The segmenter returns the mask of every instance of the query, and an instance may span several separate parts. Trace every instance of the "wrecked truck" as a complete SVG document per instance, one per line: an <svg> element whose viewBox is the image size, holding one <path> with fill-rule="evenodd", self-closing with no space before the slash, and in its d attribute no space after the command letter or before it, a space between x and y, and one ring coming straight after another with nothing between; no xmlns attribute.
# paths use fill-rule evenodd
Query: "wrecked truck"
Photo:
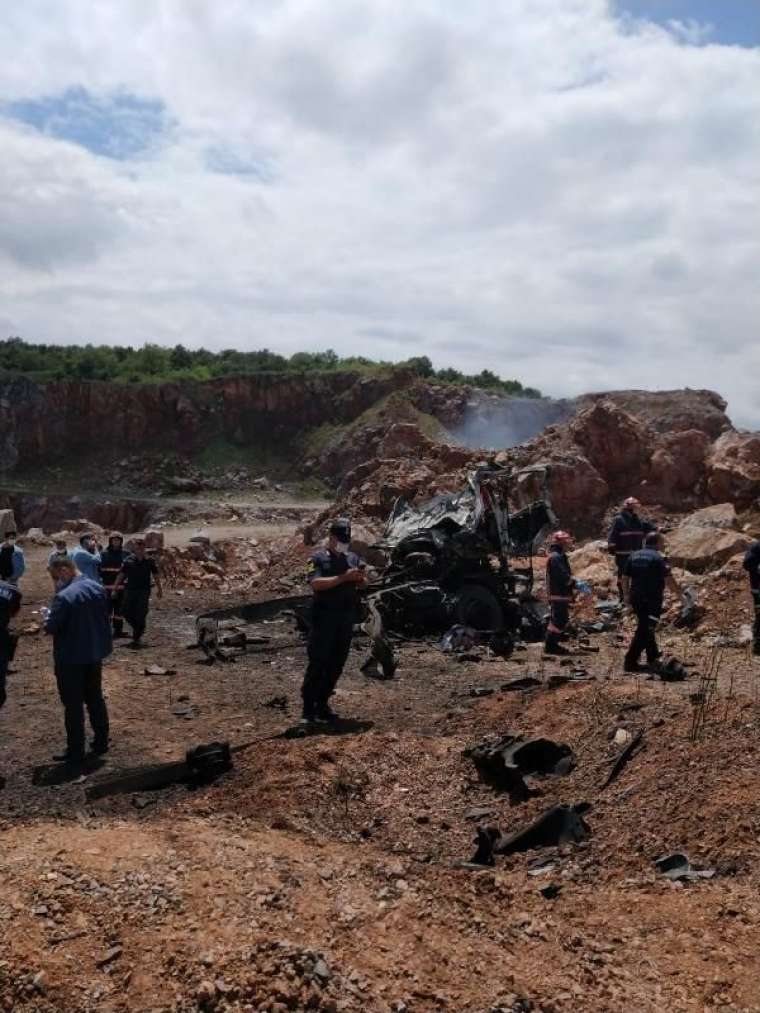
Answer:
<svg viewBox="0 0 760 1013"><path fill-rule="evenodd" d="M535 545L556 522L547 495L516 510L511 506L510 493L529 472L546 490L546 469L526 469L521 473L486 465L473 472L464 490L454 494L442 494L418 507L399 499L394 505L378 547L387 553L388 564L364 593L368 603L378 608L386 631L412 635L444 630L455 624L476 630L497 633L517 639L541 626L543 610L533 596L533 553Z"/></svg>
<svg viewBox="0 0 760 1013"><path fill-rule="evenodd" d="M441 494L418 506L400 499L395 501L382 536L373 547L383 551L387 563L377 570L361 593L363 627L373 643L366 665L370 669L374 658L386 673L393 670L387 636L407 639L445 631L454 625L489 634L498 640L500 654L508 654L518 639L535 640L543 638L546 608L533 597L533 551L547 531L557 523L546 494L548 470L540 467L517 470L482 465L469 478L465 488L454 494ZM246 623L270 623L278 616L291 615L303 633L309 629L311 595L307 594L210 612L198 618L198 644L210 660L223 658L218 635L218 621L239 619ZM518 508L513 499L525 499L527 488L542 495Z"/></svg>

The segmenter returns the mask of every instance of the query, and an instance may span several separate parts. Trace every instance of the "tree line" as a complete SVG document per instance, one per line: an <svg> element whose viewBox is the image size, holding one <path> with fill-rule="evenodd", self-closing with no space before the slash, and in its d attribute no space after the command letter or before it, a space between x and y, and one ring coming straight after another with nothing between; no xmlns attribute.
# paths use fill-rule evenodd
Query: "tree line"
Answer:
<svg viewBox="0 0 760 1013"><path fill-rule="evenodd" d="M512 395L539 398L540 392L513 379L503 379L487 368L476 374L466 374L452 368L435 369L428 356L418 356L396 363L377 361L361 356L342 357L330 349L319 352L298 352L288 357L266 349L245 352L233 349L214 352L204 349L189 349L180 343L172 348L150 343L138 347L98 345L56 345L28 343L17 336L0 341L0 375L21 375L40 382L64 380L136 383L191 380L204 381L219 377L272 372L351 371L368 372L392 368L408 370L429 381L462 385L467 384Z"/></svg>

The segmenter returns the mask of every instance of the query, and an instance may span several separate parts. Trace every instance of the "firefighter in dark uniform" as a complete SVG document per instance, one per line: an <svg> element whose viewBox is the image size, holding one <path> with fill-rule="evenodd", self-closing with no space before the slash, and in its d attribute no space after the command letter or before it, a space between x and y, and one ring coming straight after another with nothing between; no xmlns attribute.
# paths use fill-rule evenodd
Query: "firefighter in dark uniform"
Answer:
<svg viewBox="0 0 760 1013"><path fill-rule="evenodd" d="M639 517L637 511L642 504L634 497L628 497L624 502L622 511L614 517L608 538L608 552L615 557L617 574L617 584L621 603L624 599L622 576L626 562L632 552L643 548L645 535L656 530L653 524Z"/></svg>
<svg viewBox="0 0 760 1013"><path fill-rule="evenodd" d="M655 666L660 655L656 639L656 630L662 613L664 593L666 587L678 594L680 590L671 572L670 564L661 552L661 538L657 532L649 532L645 537L644 547L630 554L625 562L622 578L624 601L632 607L637 619L637 629L625 656L624 667L625 672L640 672L639 661L642 651L646 652L647 665Z"/></svg>
<svg viewBox="0 0 760 1013"><path fill-rule="evenodd" d="M743 568L748 571L754 614L753 631L753 654L760 655L760 540L755 540L750 546L745 555L743 562Z"/></svg>
<svg viewBox="0 0 760 1013"><path fill-rule="evenodd" d="M150 603L151 590L154 581L158 598L162 597L162 585L156 560L147 556L145 539L141 536L133 538L134 553L128 556L123 564L121 573L117 577L113 593L118 594L123 586L122 616L132 628L132 640L128 647L137 648L142 647L141 640L145 630Z"/></svg>
<svg viewBox="0 0 760 1013"><path fill-rule="evenodd" d="M303 710L302 722L333 721L338 717L329 705L329 699L335 688L349 654L354 624L358 617L359 587L365 583L366 578L362 562L356 554L350 551L351 530L349 520L339 519L330 524L327 546L312 555L308 565L308 578L313 591L312 622L308 645L308 664L302 686Z"/></svg>
<svg viewBox="0 0 760 1013"><path fill-rule="evenodd" d="M17 637L10 630L10 621L18 612L21 604L22 596L17 587L9 582L10 573L3 572L0 576L0 709L4 705L6 698L6 681L10 663L13 658Z"/></svg>
<svg viewBox="0 0 760 1013"><path fill-rule="evenodd" d="M570 564L565 551L573 544L572 536L563 530L552 533L546 565L546 588L550 609L550 613L545 642L545 654L566 655L570 653L565 647L561 645L560 640L569 621L570 605L573 600L576 582L572 576Z"/></svg>
<svg viewBox="0 0 760 1013"><path fill-rule="evenodd" d="M128 554L123 550L123 536L117 532L112 532L109 537L107 548L101 552L100 573L103 584L109 596L109 617L112 624L113 638L120 638L124 636L123 628L123 618L121 612L123 597L123 590L114 588Z"/></svg>

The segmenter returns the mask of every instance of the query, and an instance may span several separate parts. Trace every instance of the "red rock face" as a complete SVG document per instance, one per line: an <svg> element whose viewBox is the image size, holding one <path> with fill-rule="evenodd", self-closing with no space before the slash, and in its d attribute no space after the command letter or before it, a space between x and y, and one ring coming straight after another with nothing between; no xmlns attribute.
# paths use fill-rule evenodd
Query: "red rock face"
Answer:
<svg viewBox="0 0 760 1013"><path fill-rule="evenodd" d="M730 501L735 503L740 509L749 507L760 495L760 434L731 431L720 436L711 447L707 460L706 471L707 491L710 498L716 502Z"/></svg>

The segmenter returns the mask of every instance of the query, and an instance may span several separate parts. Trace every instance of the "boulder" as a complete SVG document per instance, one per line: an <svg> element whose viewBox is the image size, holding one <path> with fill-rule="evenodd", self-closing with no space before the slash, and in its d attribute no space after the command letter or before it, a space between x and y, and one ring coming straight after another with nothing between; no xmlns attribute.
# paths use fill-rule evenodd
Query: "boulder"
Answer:
<svg viewBox="0 0 760 1013"><path fill-rule="evenodd" d="M42 546L50 546L54 543L51 538L45 535L41 528L37 527L31 527L19 541L25 545L30 544Z"/></svg>
<svg viewBox="0 0 760 1013"><path fill-rule="evenodd" d="M0 512L0 539L6 532L18 530L13 510L9 509L2 509Z"/></svg>
<svg viewBox="0 0 760 1013"><path fill-rule="evenodd" d="M144 535L146 546L149 550L164 550L164 534L161 530L149 529Z"/></svg>
<svg viewBox="0 0 760 1013"><path fill-rule="evenodd" d="M713 528L729 530L738 530L739 526L735 508L733 503L721 503L698 510L690 515L682 521L682 526L688 527L693 526L705 528Z"/></svg>
<svg viewBox="0 0 760 1013"><path fill-rule="evenodd" d="M664 435L659 439L651 458L649 473L637 492L643 502L656 503L669 507L682 507L685 502L696 502L703 490L706 458L710 444L709 437L700 430L691 429Z"/></svg>
<svg viewBox="0 0 760 1013"><path fill-rule="evenodd" d="M749 547L751 540L745 535L736 531L713 527L707 527L696 524L690 524L686 522L681 524L667 536L666 551L671 562L691 572L699 573L714 569L720 566L733 556Z"/></svg>
<svg viewBox="0 0 760 1013"><path fill-rule="evenodd" d="M598 402L591 407L580 412L571 423L569 429L574 441L583 451L587 459L613 491L635 486L647 475L652 449L653 435L646 424L607 400Z"/></svg>
<svg viewBox="0 0 760 1013"><path fill-rule="evenodd" d="M583 455L571 453L535 463L549 466L548 487L550 501L561 526L568 529L576 536L597 533L610 497L610 488L590 462ZM518 479L517 485L521 500L541 498L542 489L534 474Z"/></svg>
<svg viewBox="0 0 760 1013"><path fill-rule="evenodd" d="M732 501L740 510L749 507L760 495L760 433L729 431L720 436L712 446L707 462L707 492L712 500L718 502Z"/></svg>
<svg viewBox="0 0 760 1013"><path fill-rule="evenodd" d="M612 559L607 552L607 544L606 540L596 540L590 542L579 548L569 553L568 557L572 568L573 574L577 576L580 571L597 564L603 561L611 565L610 560Z"/></svg>

